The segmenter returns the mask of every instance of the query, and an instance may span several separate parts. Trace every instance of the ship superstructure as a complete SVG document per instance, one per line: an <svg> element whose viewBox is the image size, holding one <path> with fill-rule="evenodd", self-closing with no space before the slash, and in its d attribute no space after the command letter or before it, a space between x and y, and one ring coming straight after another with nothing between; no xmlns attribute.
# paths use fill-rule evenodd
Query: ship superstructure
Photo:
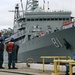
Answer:
<svg viewBox="0 0 75 75"><path fill-rule="evenodd" d="M71 15L70 17L71 13L72 12L65 11L61 11L55 12L57 11L49 12L44 12L41 8L40 11L36 8L38 8L38 1L36 0L28 0L27 2L26 9L25 13L22 15L20 15L18 3L15 8L14 24L14 29L13 27L15 35L14 36L18 35L17 37L21 36L23 32L24 36L21 37L23 38L25 38L25 33L26 35L28 33L29 38L27 39L30 39L30 37L34 37L38 35L40 32L44 32L44 34L48 33L52 33L57 30L61 30L62 28L62 23L68 21L72 19ZM32 6L33 7L30 6L29 8L30 3ZM37 32L38 33L33 33L33 32ZM32 35L34 36L31 36Z"/></svg>

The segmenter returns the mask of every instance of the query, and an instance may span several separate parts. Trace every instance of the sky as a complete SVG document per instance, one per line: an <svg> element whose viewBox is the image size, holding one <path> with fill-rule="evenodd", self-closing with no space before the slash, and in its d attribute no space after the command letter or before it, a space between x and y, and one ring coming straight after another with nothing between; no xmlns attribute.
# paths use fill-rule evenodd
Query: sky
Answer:
<svg viewBox="0 0 75 75"><path fill-rule="evenodd" d="M19 3L20 8L21 7L21 3L20 0L0 0L0 30L3 30L3 29L13 28L13 23L14 23L14 13L13 12L9 12L10 10L14 10L15 9L15 6L17 3ZM59 10L70 11L72 12L72 16L75 17L75 0L45 0L45 4L44 4L45 5L45 10L47 10L47 7L49 6L50 9L49 11L55 11L56 10L56 11L59 11ZM43 4L44 3L43 0L39 0L39 5L40 7L43 7ZM22 0L23 3L23 7L25 9L26 0ZM48 1L49 1L49 5L48 5ZM21 9L21 8L20 9Z"/></svg>

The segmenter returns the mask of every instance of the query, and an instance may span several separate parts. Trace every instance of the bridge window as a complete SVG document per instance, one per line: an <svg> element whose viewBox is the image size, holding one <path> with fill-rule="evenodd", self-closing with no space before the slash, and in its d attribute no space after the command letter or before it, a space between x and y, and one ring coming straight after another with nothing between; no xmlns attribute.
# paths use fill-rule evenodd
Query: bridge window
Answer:
<svg viewBox="0 0 75 75"><path fill-rule="evenodd" d="M27 21L30 21L30 19L27 19Z"/></svg>
<svg viewBox="0 0 75 75"><path fill-rule="evenodd" d="M62 21L69 20L69 18L35 18L29 19L28 17L27 21L59 21L64 20Z"/></svg>

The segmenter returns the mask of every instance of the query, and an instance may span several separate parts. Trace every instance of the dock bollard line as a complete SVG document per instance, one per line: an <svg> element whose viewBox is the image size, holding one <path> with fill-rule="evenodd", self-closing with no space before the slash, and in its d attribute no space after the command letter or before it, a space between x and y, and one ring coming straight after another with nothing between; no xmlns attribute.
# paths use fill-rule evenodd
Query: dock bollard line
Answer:
<svg viewBox="0 0 75 75"><path fill-rule="evenodd" d="M45 59L48 58L56 60L56 59L60 60L62 58L67 58L71 60L71 57L69 56L41 56L43 64L43 66L42 71L45 72L44 67ZM59 62L58 64L60 64Z"/></svg>

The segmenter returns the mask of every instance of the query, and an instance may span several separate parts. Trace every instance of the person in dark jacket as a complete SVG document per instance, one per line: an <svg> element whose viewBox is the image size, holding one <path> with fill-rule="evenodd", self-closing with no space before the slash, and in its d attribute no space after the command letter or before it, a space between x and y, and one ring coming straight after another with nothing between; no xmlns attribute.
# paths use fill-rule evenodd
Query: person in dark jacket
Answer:
<svg viewBox="0 0 75 75"><path fill-rule="evenodd" d="M9 68L10 70L12 65L12 69L18 69L15 67L15 61L16 63L15 59L16 61L16 47L14 38L12 38L11 38L9 43L8 41L8 44L6 46L6 50L8 53L8 70Z"/></svg>
<svg viewBox="0 0 75 75"><path fill-rule="evenodd" d="M18 58L18 57L19 45L18 44L14 44L17 46L15 46L16 52L16 57L15 61L17 64Z"/></svg>
<svg viewBox="0 0 75 75"><path fill-rule="evenodd" d="M4 38L0 37L0 69L4 69L4 67L2 67L3 63L3 58L4 54L3 56L4 52L4 48L3 39Z"/></svg>

